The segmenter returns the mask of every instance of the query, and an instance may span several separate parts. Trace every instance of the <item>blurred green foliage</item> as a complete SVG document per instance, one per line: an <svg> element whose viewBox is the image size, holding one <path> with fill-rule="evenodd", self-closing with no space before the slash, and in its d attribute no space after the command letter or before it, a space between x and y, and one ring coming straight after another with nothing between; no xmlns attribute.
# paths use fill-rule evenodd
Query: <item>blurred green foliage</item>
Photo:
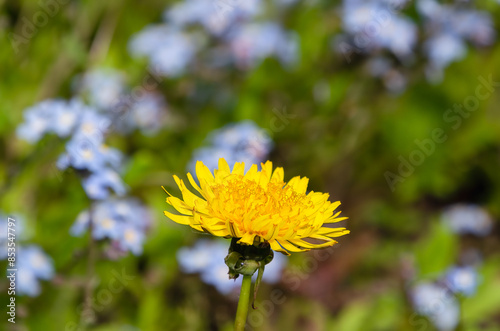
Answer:
<svg viewBox="0 0 500 331"><path fill-rule="evenodd" d="M298 174L309 177L311 190L329 192L333 199L340 200L351 234L342 238L333 255L292 291L286 280L275 286L286 294L286 302L276 307L258 330L412 330L410 307L401 275L405 258L414 259L418 277L431 279L457 260L458 252L472 245L485 253L477 295L463 300L463 330L498 330L500 299L499 228L484 240L458 237L444 229L439 221L440 208L455 202L474 202L487 208L497 220L500 216L500 94L497 89L455 130L443 118L444 113L476 91L479 76L500 81L500 45L480 50L470 49L465 59L448 67L443 83L431 85L425 79L422 67L414 70L409 88L400 95L389 94L378 80L367 75L358 56L349 64L329 47L330 37L339 31L339 16L327 2L314 7L298 6L282 18L286 26L298 32L301 44L299 65L286 70L275 59L267 59L252 71L223 71L163 80L158 87L168 100L172 123L152 137L137 132L127 137L110 137L110 144L128 155L124 179L134 195L140 197L154 212L155 223L142 256L110 261L99 255L95 270L93 295L97 300L118 272L131 276L105 305L97 305L95 323L85 328L95 330L230 330L236 307L234 298L222 296L195 276L181 274L174 254L181 246L193 243L199 235L164 218L165 196L159 185L177 193L171 174L183 175L193 150L201 145L209 132L231 122L250 119L271 132L275 145L270 158L277 166L284 166L286 180ZM89 206L77 176L70 171L59 172L54 164L64 145L57 137L47 137L34 146L15 138L15 127L22 122L22 110L47 97L70 97L72 78L94 67L115 67L125 72L131 86L139 85L146 74L147 63L132 60L127 51L128 38L148 24L159 21L166 2L152 0L140 1L69 1L15 53L7 36L21 28L21 17L31 17L39 8L38 1L0 1L0 77L0 152L0 209L7 213L21 213L26 217L29 241L40 245L54 259L57 275L51 282L44 282L41 296L18 298L18 330L78 330L87 275L88 236L77 238L69 236L69 229L79 212ZM435 146L435 151L392 191L384 176L387 170L397 174L401 156L406 159L418 147L414 141L429 138L436 127L443 130L448 140ZM293 116L281 131L271 131L271 120L282 110ZM300 266L311 254L302 254L291 258L291 267ZM265 301L273 287L265 284L258 296ZM315 97L314 89L320 84L327 91L324 98ZM109 40L97 45L96 35L109 31ZM0 296L6 303L6 284L2 281ZM493 16L499 18L500 10L495 6Z"/></svg>

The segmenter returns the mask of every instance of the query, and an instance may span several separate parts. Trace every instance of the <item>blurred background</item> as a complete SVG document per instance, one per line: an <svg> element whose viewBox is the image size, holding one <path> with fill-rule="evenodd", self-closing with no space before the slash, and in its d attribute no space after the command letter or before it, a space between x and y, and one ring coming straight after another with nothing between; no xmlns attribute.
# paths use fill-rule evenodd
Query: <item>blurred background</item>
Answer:
<svg viewBox="0 0 500 331"><path fill-rule="evenodd" d="M285 181L297 175L310 177L309 190L328 192L349 220L341 224L352 231L333 248L286 257L278 254L266 270L256 309L250 312L247 330L500 330L500 87L500 1L369 0L321 1L278 0L84 1L68 0L0 1L0 149L2 156L0 164L0 266L9 269L8 243L16 243L16 324L10 323L5 304L1 323L14 330L232 330L240 284L228 280L223 259L230 241L201 235L162 216L169 209L161 186L179 196L172 174L185 178L198 159L213 169L219 157L251 164L269 160L285 169ZM10 302L8 278L1 277L0 296L4 304ZM8 233L15 227L15 239Z"/></svg>

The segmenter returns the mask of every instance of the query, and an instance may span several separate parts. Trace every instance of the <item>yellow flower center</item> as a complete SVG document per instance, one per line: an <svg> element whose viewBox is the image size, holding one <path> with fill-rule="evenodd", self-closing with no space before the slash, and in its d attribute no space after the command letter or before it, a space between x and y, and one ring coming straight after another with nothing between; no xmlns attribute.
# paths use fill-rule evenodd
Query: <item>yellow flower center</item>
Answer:
<svg viewBox="0 0 500 331"><path fill-rule="evenodd" d="M93 159L94 155L92 151L93 150L88 149L84 149L86 150L83 150L82 155L84 159L88 160Z"/></svg>
<svg viewBox="0 0 500 331"><path fill-rule="evenodd" d="M315 207L313 203L305 194L300 194L294 191L293 188L285 186L285 182L270 182L265 185L260 185L255 181L246 179L239 175L232 175L230 179L226 180L223 184L216 184L211 187L215 197L211 204L207 207L212 213L223 219L227 219L235 225L240 231L263 236L267 235L267 230L263 232L262 224L256 224L251 221L246 227L242 220L249 217L252 220L256 217L268 216L268 220L273 222L273 226L279 226L283 229L286 225L299 226L298 221L305 222L301 225L309 224L307 217L302 216L300 211Z"/></svg>
<svg viewBox="0 0 500 331"><path fill-rule="evenodd" d="M103 228L108 230L112 228L114 223L111 219L108 218L104 219L101 223L101 225Z"/></svg>
<svg viewBox="0 0 500 331"><path fill-rule="evenodd" d="M127 230L124 235L125 239L127 242L131 242L135 241L136 237L136 235L134 231L132 230Z"/></svg>
<svg viewBox="0 0 500 331"><path fill-rule="evenodd" d="M82 131L87 134L89 135L94 133L95 129L95 126L91 123L84 123L82 126Z"/></svg>

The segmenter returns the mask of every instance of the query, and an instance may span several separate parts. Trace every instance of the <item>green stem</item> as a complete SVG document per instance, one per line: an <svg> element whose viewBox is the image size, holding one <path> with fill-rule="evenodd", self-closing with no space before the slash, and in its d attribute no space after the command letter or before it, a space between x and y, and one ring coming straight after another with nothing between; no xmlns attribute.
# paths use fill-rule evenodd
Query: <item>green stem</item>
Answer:
<svg viewBox="0 0 500 331"><path fill-rule="evenodd" d="M258 274L257 279L255 283L254 290L254 294L252 303L252 307L253 309L257 309L256 305L255 307L255 302L256 300L259 287L260 283L261 283L264 271L265 266L264 262L261 262L261 264L258 270Z"/></svg>
<svg viewBox="0 0 500 331"><path fill-rule="evenodd" d="M252 276L243 276L243 278L237 310L235 322L234 331L244 331L245 326L248 312L250 295L251 290Z"/></svg>

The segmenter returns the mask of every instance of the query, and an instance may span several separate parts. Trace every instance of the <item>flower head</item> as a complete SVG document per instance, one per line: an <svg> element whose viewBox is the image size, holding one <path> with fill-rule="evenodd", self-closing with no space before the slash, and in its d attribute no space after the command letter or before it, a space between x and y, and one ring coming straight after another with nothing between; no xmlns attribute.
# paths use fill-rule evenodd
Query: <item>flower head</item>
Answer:
<svg viewBox="0 0 500 331"><path fill-rule="evenodd" d="M449 291L446 288L433 283L424 282L418 284L412 288L410 293L413 305L417 313L429 318L439 331L443 331L454 330L459 322L460 316L460 308L459 303L455 296Z"/></svg>
<svg viewBox="0 0 500 331"><path fill-rule="evenodd" d="M73 236L81 236L89 228L92 217L92 238L99 240L107 238L112 239L112 253L120 255L119 253L129 251L136 255L142 254L142 247L146 239L146 233L150 226L151 222L150 214L147 208L138 201L134 199L126 198L128 199L110 199L97 202L91 210L83 210L78 216L70 231Z"/></svg>
<svg viewBox="0 0 500 331"><path fill-rule="evenodd" d="M250 23L242 25L230 33L227 37L235 63L242 69L249 69L255 67L265 58L273 56L278 58L283 64L288 65L294 64L297 60L298 56L298 38L294 33L288 32L282 28L279 24L272 22L261 22L259 23Z"/></svg>
<svg viewBox="0 0 500 331"><path fill-rule="evenodd" d="M122 73L118 71L110 69L97 69L86 73L77 83L80 93L87 97L91 105L95 106L100 110L110 110L118 105L125 92L125 79Z"/></svg>
<svg viewBox="0 0 500 331"><path fill-rule="evenodd" d="M452 291L456 293L460 293L466 296L470 296L474 295L478 286L479 282L479 276L477 270L473 267L469 266L459 267L456 266L449 269L446 274L446 280L448 285Z"/></svg>
<svg viewBox="0 0 500 331"><path fill-rule="evenodd" d="M61 137L67 137L72 132L79 121L81 115L84 111L88 111L88 107L84 105L80 100L76 99L68 101L57 99L50 99L41 102L25 110L24 115L25 120L17 129L17 135L21 138L31 143L38 142L46 133L54 133Z"/></svg>
<svg viewBox="0 0 500 331"><path fill-rule="evenodd" d="M485 236L489 234L493 227L493 220L488 211L477 205L471 204L456 204L449 207L444 210L441 217L444 224L446 224L452 232L460 234L470 234L478 236Z"/></svg>
<svg viewBox="0 0 500 331"><path fill-rule="evenodd" d="M88 197L95 200L103 200L108 198L111 194L111 190L115 192L118 196L122 196L126 193L127 189L119 175L113 170L109 168L104 168L97 171L82 180L82 185Z"/></svg>
<svg viewBox="0 0 500 331"><path fill-rule="evenodd" d="M262 2L259 0L249 0L241 1L241 0L221 2L216 2L209 0L189 0L175 4L164 13L165 20L175 26L181 28L187 25L197 23L201 24L207 31L215 35L223 34L235 23L239 21L252 18L258 14L262 8Z"/></svg>
<svg viewBox="0 0 500 331"><path fill-rule="evenodd" d="M133 57L137 57L146 56L150 59L150 63L156 74L175 77L181 75L187 70L189 65L194 58L199 45L196 37L191 34L182 32L175 28L170 27L166 25L147 26L145 29L134 36L129 44L129 50Z"/></svg>
<svg viewBox="0 0 500 331"><path fill-rule="evenodd" d="M41 289L38 279L43 279L47 280L53 278L54 272L53 261L40 247L33 245L28 246L23 246L19 249L18 256L18 272L16 284L20 294L25 294L29 296L39 296Z"/></svg>
<svg viewBox="0 0 500 331"><path fill-rule="evenodd" d="M188 190L183 181L176 176L174 178L182 193L183 200L170 195L166 201L178 211L180 215L164 211L165 215L177 223L188 225L197 230L210 233L216 236L239 238L238 243L248 245L266 242L270 244L271 249L284 253L306 251L311 249L331 246L337 243L333 238L350 233L344 228L332 228L323 225L342 221L347 217L338 217L341 212L333 213L341 202L328 202L328 194L313 191L306 193L308 178L293 177L288 183L284 183L284 170L279 167L273 171L271 162L267 161L259 172L255 163L245 175L245 163L235 163L232 172L224 159L219 159L219 168L212 173L201 161L196 164L196 172L200 185L196 183L192 175L188 173L189 181L201 197Z"/></svg>

